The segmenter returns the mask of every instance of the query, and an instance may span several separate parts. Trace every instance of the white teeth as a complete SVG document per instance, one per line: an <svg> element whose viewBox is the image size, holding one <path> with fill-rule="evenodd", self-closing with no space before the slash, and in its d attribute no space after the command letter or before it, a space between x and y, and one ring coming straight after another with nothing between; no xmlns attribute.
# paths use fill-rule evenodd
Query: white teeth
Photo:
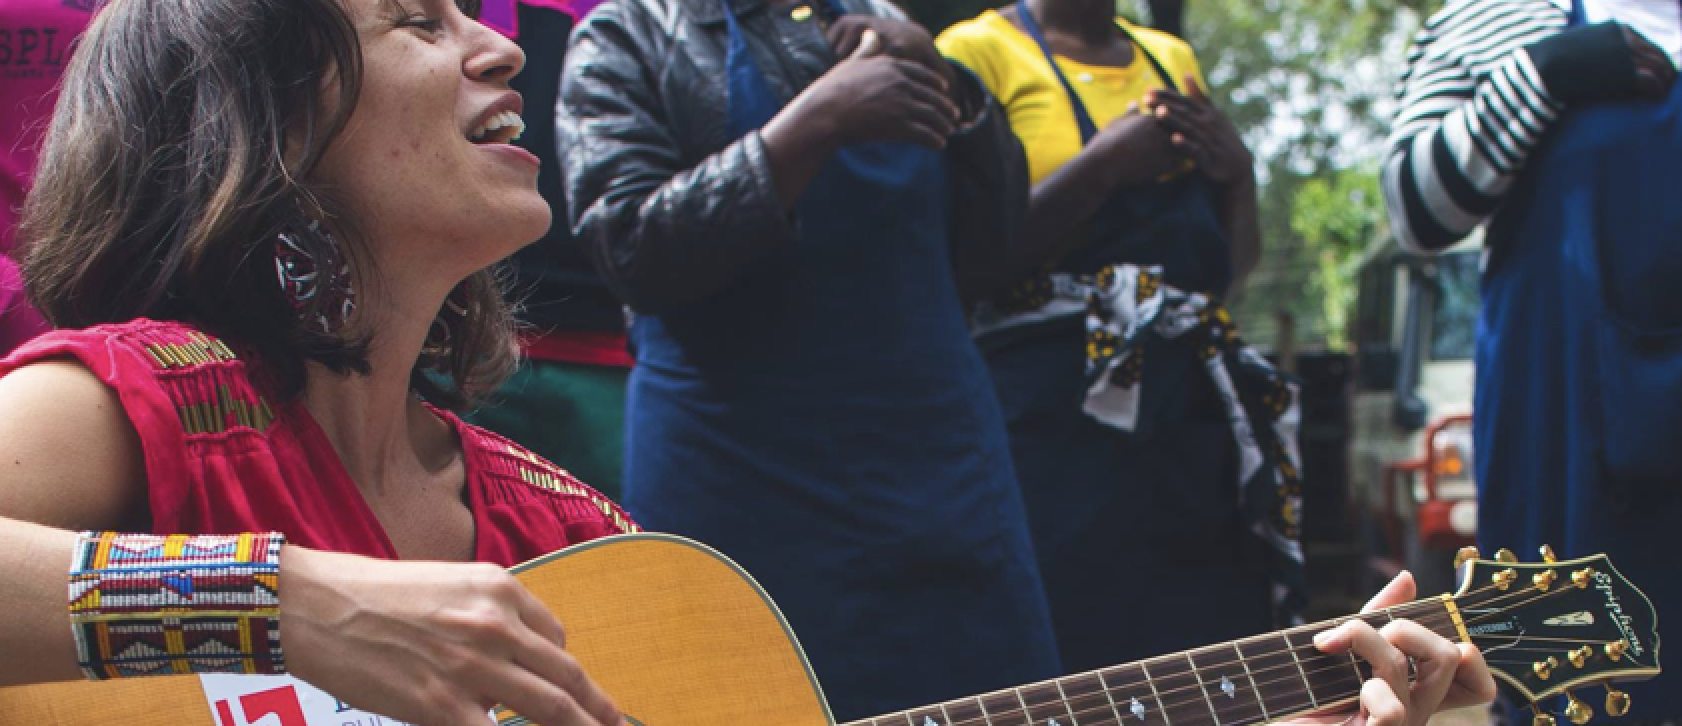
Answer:
<svg viewBox="0 0 1682 726"><path fill-rule="evenodd" d="M494 132L503 132L498 135L503 142L517 140L523 133L525 125L520 116L512 111L504 111L495 114L484 122L470 137L473 141L484 141L486 137ZM513 129L506 133L505 129Z"/></svg>

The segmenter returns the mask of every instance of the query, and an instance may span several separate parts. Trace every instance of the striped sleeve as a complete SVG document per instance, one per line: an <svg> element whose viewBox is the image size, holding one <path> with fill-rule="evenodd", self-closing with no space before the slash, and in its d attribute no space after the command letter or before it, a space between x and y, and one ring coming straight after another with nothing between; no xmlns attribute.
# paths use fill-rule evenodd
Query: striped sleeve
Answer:
<svg viewBox="0 0 1682 726"><path fill-rule="evenodd" d="M1526 48L1566 26L1565 12L1547 0L1453 0L1418 33L1397 91L1398 108L1381 180L1394 232L1404 247L1418 251L1439 250L1461 239L1492 216L1528 157L1564 109L1548 92Z"/></svg>

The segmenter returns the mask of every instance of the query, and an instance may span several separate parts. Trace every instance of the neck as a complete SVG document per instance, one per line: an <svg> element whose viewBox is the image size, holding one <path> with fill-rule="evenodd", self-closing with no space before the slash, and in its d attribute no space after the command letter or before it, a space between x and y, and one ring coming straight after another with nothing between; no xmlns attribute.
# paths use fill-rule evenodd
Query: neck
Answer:
<svg viewBox="0 0 1682 726"><path fill-rule="evenodd" d="M1115 5L1113 0L1026 0L1026 6L1047 31L1077 38L1088 44L1101 45L1115 36Z"/></svg>
<svg viewBox="0 0 1682 726"><path fill-rule="evenodd" d="M416 471L437 471L454 459L454 448L440 443L449 441L447 427L418 404L410 391L410 374L423 346L433 318L447 292L392 294L372 290L360 296L355 325L374 332L368 353L370 374L336 374L317 364L309 364L303 398L304 404L331 442L349 474L365 492L382 493L392 484L409 479ZM402 286L385 286L388 291Z"/></svg>
<svg viewBox="0 0 1682 726"><path fill-rule="evenodd" d="M1311 644L1314 635L1355 618L1344 618L1251 638L850 723L842 726L1157 726L1239 726L1262 724L1355 701L1372 670L1352 655L1322 653ZM1454 641L1462 638L1447 600L1438 597L1357 616L1377 628L1394 619L1409 618Z"/></svg>

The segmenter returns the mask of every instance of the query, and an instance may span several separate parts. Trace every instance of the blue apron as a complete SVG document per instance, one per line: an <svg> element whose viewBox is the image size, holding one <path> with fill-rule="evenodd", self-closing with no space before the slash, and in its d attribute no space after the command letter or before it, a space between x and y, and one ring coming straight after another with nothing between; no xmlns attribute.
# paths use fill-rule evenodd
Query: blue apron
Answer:
<svg viewBox="0 0 1682 726"><path fill-rule="evenodd" d="M1088 389L1085 321L1078 315L986 336L980 340L1003 408L1065 669L1082 671L1266 631L1274 624L1265 554L1248 533L1235 482L1238 452L1223 405L1198 354L1196 336L1153 342L1146 359L1139 428L1128 434L1099 423L1082 411ZM1162 266L1166 283L1188 291L1224 291L1230 281L1229 246L1201 174L1184 174L1172 181L1114 192L1087 226L1090 241L1057 263L1058 271L1087 276L1118 262ZM1085 144L1098 132L1088 110L1058 67L1033 14L1018 4L1025 32L1036 41L1067 93ZM1179 86L1147 49L1135 40L1133 45L1170 90Z"/></svg>
<svg viewBox="0 0 1682 726"><path fill-rule="evenodd" d="M1531 160L1486 238L1489 256L1483 281L1474 408L1475 467L1480 493L1479 539L1486 552L1502 546L1533 557L1541 544L1550 544L1564 557L1603 552L1656 603L1660 625L1682 623L1682 568L1678 568L1676 529L1682 517L1682 311L1682 179L1676 174L1682 158L1682 88L1679 84L1663 102L1601 104L1568 111ZM1629 720L1682 718L1682 681L1668 673L1648 683L1628 685L1634 701ZM1572 25L1583 23L1580 2L1572 14Z"/></svg>
<svg viewBox="0 0 1682 726"><path fill-rule="evenodd" d="M797 202L798 237L728 290L675 312L637 318L630 332L638 360L629 384L625 487L628 508L646 528L687 535L715 546L754 573L789 618L839 720L846 721L1055 676L1060 670L1002 421L984 366L969 336L949 265L946 168L941 154L905 144L847 146L826 164ZM783 106L756 62L728 0L722 0L730 38L727 60L730 132L733 139L759 128Z"/></svg>

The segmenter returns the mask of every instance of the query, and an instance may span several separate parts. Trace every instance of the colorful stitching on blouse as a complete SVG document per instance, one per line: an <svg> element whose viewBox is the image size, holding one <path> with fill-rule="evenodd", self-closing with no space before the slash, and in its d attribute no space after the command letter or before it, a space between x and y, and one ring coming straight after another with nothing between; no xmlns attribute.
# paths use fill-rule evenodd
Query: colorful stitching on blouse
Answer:
<svg viewBox="0 0 1682 726"><path fill-rule="evenodd" d="M81 669L89 680L168 674L201 673L278 674L286 672L279 636L278 560L285 537L278 533L188 536L84 532L78 542L69 580L69 608Z"/></svg>

